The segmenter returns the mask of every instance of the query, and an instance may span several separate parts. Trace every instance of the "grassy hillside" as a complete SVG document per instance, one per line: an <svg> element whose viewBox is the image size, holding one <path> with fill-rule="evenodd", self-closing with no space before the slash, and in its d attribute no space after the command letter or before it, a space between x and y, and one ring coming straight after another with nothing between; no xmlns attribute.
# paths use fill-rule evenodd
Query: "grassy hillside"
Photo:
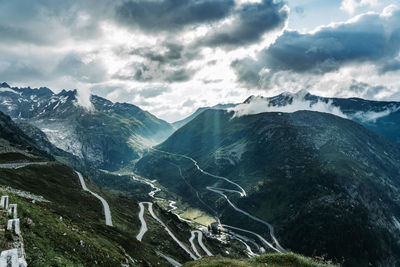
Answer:
<svg viewBox="0 0 400 267"><path fill-rule="evenodd" d="M227 177L246 189L248 197L241 197L233 193L226 193L232 202L242 209L272 224L282 246L292 251L306 255L326 256L336 262L344 262L345 266L357 266L376 265L389 266L398 264L400 252L400 232L393 218L400 218L400 204L397 197L400 192L400 149L383 138L352 121L324 113L302 111L293 113L265 113L236 118L232 118L232 112L207 110L181 128L156 149L190 156L196 160L203 169L211 173ZM232 185L198 171L190 160L177 156L165 154L152 150L137 163L136 170L146 177L156 177L161 184L191 204L221 219L222 223L251 230L269 238L269 231L265 226L234 210L223 197L207 190L207 186L235 189Z"/></svg>
<svg viewBox="0 0 400 267"><path fill-rule="evenodd" d="M266 266L277 267L332 267L337 266L331 264L304 257L293 253L286 254L267 254L249 259L245 259L239 260L229 259L221 257L207 257L197 261L189 262L183 265L185 267L206 267L210 266L217 267L223 267L227 266L232 267L262 267Z"/></svg>
<svg viewBox="0 0 400 267"><path fill-rule="evenodd" d="M89 266L97 263L103 266L116 266L122 263L128 263L126 258L121 250L116 243L104 236L100 235L78 223L65 217L61 216L45 203L36 201L35 203L26 198L17 196L4 189L1 194L10 196L10 203L14 203L18 204L18 214L21 224L20 226L24 242L27 259L29 266Z"/></svg>
<svg viewBox="0 0 400 267"><path fill-rule="evenodd" d="M22 233L26 241L26 249L28 264L32 266L43 266L43 263L52 262L50 258L62 259L61 263L66 262L86 266L93 264L95 259L98 263L103 257L107 258L114 254L113 261L103 261L115 266L115 262L125 261L126 257L122 249L125 249L128 254L137 261L147 264L163 261L154 254L151 247L140 243L134 238L139 230L140 224L137 217L138 210L137 201L120 196L98 192L106 198L110 205L115 227L105 227L103 208L99 200L81 189L78 178L69 168L58 163L50 163L42 166L34 165L18 169L0 169L0 184L42 196L50 202L38 202L34 204L29 201L20 200L21 206L18 214L22 220ZM80 254L76 251L80 243L81 239L88 245ZM30 218L34 223L28 223L25 218ZM93 248L91 254L89 249Z"/></svg>

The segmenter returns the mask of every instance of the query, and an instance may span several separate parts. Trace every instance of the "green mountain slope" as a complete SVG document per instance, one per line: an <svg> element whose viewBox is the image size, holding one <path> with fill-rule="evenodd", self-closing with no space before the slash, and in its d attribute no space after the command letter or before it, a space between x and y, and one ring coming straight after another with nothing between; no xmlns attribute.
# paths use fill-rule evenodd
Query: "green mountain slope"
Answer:
<svg viewBox="0 0 400 267"><path fill-rule="evenodd" d="M236 185L198 171L192 161L180 156L162 153L157 150L186 155L196 160L201 168L210 173L226 177L243 187L247 194L245 198L234 192L224 191L227 196L237 207L270 223L275 227L275 234L284 248L307 255L321 255L350 266L365 266L370 264L380 266L399 264L400 246L400 230L398 226L400 215L400 204L398 198L400 187L400 150L396 146L358 124L329 114L303 111L292 113L265 113L236 118L226 111L207 110L174 133L171 137L144 156L136 165L137 171L148 177L156 177L160 183L192 204L207 211L223 223L253 231L270 239L269 230L266 226L233 209L221 195L210 190L206 187L238 190ZM170 163L180 166L186 182L180 177L177 168Z"/></svg>
<svg viewBox="0 0 400 267"><path fill-rule="evenodd" d="M331 267L335 266L328 263L307 258L291 253L282 255L280 254L270 254L264 255L249 259L235 260L220 257L210 258L205 258L201 260L196 261L187 263L182 266L186 267L208 267L206 266L221 267L227 266L234 267L260 267L264 266L281 267Z"/></svg>

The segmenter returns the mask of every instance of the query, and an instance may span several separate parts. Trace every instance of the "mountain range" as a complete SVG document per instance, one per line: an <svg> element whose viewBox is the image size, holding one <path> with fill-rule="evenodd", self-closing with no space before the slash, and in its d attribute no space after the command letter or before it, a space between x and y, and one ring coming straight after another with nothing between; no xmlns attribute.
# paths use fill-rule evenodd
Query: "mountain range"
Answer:
<svg viewBox="0 0 400 267"><path fill-rule="evenodd" d="M50 262L54 264L89 264L95 261L110 265L121 264L145 266L189 261L193 258L166 232L162 223L187 247L191 248L194 228L203 229L212 222L216 222L225 240L207 238L204 242L214 255L235 258L258 254L286 255L288 261L300 261L299 257L289 251L347 266L396 266L400 264L400 132L400 102L368 101L356 98L328 98L313 95L305 91L286 93L273 97L251 96L240 104L224 104L201 108L180 122L168 123L134 105L123 103L115 103L93 94L87 107L80 106L78 90L55 92L47 88L19 88L3 83L0 87L0 159L3 164L24 164L31 162L47 162L43 165L30 164L18 169L0 168L0 184L45 198L50 201L34 206L22 196L9 194L24 207L22 214L39 222L42 215L47 224L23 222L27 235L27 259L34 267ZM82 189L75 171L82 171L91 190L109 202L114 226L106 226L100 201ZM144 215L150 229L141 243L134 238L141 230L140 213ZM92 249L92 256L86 258L82 244L78 254L72 251L80 239ZM217 257L204 259L210 264L226 260ZM67 240L57 237L59 228L66 232ZM51 248L46 241L57 238L57 245ZM151 216L152 204L160 221ZM254 257L258 263L272 263ZM251 260L236 264L251 264ZM39 246L40 252L32 253Z"/></svg>
<svg viewBox="0 0 400 267"><path fill-rule="evenodd" d="M322 112L331 113L354 121L379 134L385 137L396 144L400 144L400 102L390 101L375 101L358 98L338 98L322 97L311 94L304 89L296 93L290 93L286 92L276 96L272 97L255 96L253 95L247 98L243 103L235 104L230 104L216 105L212 107L205 107L197 109L194 113L182 120L172 123L176 128L180 128L185 124L190 121L204 111L210 109L231 109L246 110L246 113L250 112L251 114L265 112L274 111L291 112L299 110L312 110Z"/></svg>
<svg viewBox="0 0 400 267"><path fill-rule="evenodd" d="M17 122L28 122L43 131L51 143L65 151L100 168L109 169L116 169L130 164L132 160L137 159L142 152L143 148L163 140L173 132L173 128L170 124L131 104L119 103L114 103L98 96L91 96L90 100L92 108L81 107L77 102L77 91L62 91L56 95L49 89L44 87L37 89L11 87L4 82L0 88L0 111L4 112Z"/></svg>

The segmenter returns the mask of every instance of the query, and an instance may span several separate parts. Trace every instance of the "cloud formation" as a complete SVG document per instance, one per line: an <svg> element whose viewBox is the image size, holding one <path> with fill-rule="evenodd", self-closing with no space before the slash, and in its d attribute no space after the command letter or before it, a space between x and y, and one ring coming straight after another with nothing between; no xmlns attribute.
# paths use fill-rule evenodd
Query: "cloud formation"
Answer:
<svg viewBox="0 0 400 267"><path fill-rule="evenodd" d="M379 119L387 116L391 114L400 110L400 107L390 107L378 112L374 111L360 112L354 113L356 114L349 115L349 118L364 122L364 123L368 123L370 122L374 123Z"/></svg>
<svg viewBox="0 0 400 267"><path fill-rule="evenodd" d="M287 101L286 103L276 102L272 99L260 97L252 97L250 100L227 110L234 111L233 117L237 117L268 112L278 112L291 113L304 110L313 111L332 114L344 118L363 122L364 123L374 123L378 120L400 110L400 105L393 105L391 104L384 107L378 111L371 110L363 111L359 111L354 113L348 112L343 112L340 107L333 104L333 100L325 100L319 99L316 101L307 100L305 96L309 92L303 90L294 94L290 93L283 93L281 97L286 97L292 99L292 101Z"/></svg>
<svg viewBox="0 0 400 267"><path fill-rule="evenodd" d="M183 67L173 67L170 65L165 66L152 62L143 63L137 62L133 62L125 67L113 76L115 78L121 80L133 80L141 82L184 82L190 80L196 71L192 69L187 69Z"/></svg>
<svg viewBox="0 0 400 267"><path fill-rule="evenodd" d="M294 97L291 103L286 105L281 106L273 105L268 98L256 98L251 101L247 103L243 103L235 107L227 110L234 111L234 117L239 117L247 115L256 114L267 112L281 112L290 113L302 110L314 111L332 114L344 118L348 117L341 111L339 107L334 106L331 101L327 102L321 101L314 102L304 99L304 94L289 95Z"/></svg>
<svg viewBox="0 0 400 267"><path fill-rule="evenodd" d="M277 1L263 0L259 2L244 4L238 7L233 13L232 19L230 22L220 25L220 27L206 35L204 39L198 43L208 46L229 46L227 47L245 45L259 41L265 33L283 26L288 16L288 10L282 1Z"/></svg>
<svg viewBox="0 0 400 267"><path fill-rule="evenodd" d="M99 18L107 18L111 16L113 5L113 1L107 0L97 1L93 0L83 1L59 1L45 0L41 1L20 0L16 1L1 1L0 6L0 33L2 43L28 43L38 45L52 45L62 43L65 39L70 38L78 40L86 40L96 38L102 34L100 27Z"/></svg>
<svg viewBox="0 0 400 267"><path fill-rule="evenodd" d="M192 60L200 58L200 52L196 49L189 49L183 45L172 42L164 42L160 44L150 47L144 47L134 48L127 53L130 55L138 57L142 60L140 61L136 61L137 59L120 69L114 76L115 78L123 80L135 80L141 82L150 82L154 81L171 82L182 82L190 80L197 70L187 66Z"/></svg>
<svg viewBox="0 0 400 267"><path fill-rule="evenodd" d="M319 28L314 33L301 33L297 31L285 31L271 46L259 53L255 59L247 58L234 61L232 65L238 76L239 81L246 83L247 77L251 77L248 85L252 86L257 82L259 86L262 79L280 71L288 71L296 73L322 74L339 70L342 67L353 64L360 64L365 62L372 63L379 68L380 72L395 70L399 67L398 61L389 61L399 55L400 49L400 10L393 7L388 7L381 14L373 13L364 14L344 23L339 23Z"/></svg>
<svg viewBox="0 0 400 267"><path fill-rule="evenodd" d="M363 7L366 6L373 6L377 4L377 0L342 0L340 8L345 11L351 14L353 14L357 8Z"/></svg>
<svg viewBox="0 0 400 267"><path fill-rule="evenodd" d="M235 5L235 0L222 0L218 1L212 0L188 0L184 1L178 0L165 0L155 1L133 0L124 2L116 8L116 16L118 21L129 27L134 27L143 30L150 31L155 33L168 31L173 32L183 30L186 26L196 25L204 23L209 23L223 19L227 17Z"/></svg>

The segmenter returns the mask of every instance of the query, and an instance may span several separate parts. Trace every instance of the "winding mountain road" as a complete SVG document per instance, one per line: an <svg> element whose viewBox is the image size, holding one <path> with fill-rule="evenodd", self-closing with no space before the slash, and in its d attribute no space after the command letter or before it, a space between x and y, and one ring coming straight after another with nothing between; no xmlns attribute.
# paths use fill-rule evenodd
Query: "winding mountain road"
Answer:
<svg viewBox="0 0 400 267"><path fill-rule="evenodd" d="M245 190L238 184L228 179L228 178L212 174L200 168L200 167L197 161L192 158L185 155L184 155L173 153L168 152L152 148L149 149L151 149L158 152L171 155L185 158L191 161L200 172L211 177L219 179L224 180L229 183L239 188L240 190L241 191L233 190L232 191L237 193L241 195L242 196L247 196L247 194Z"/></svg>
<svg viewBox="0 0 400 267"><path fill-rule="evenodd" d="M177 206L175 206L176 202L177 201L174 201L170 200L168 206L171 207L168 211L169 212L171 212L177 209Z"/></svg>
<svg viewBox="0 0 400 267"><path fill-rule="evenodd" d="M176 267L182 266L182 264L175 260L163 254L162 253L157 251L156 254L161 257L168 261L170 264Z"/></svg>
<svg viewBox="0 0 400 267"><path fill-rule="evenodd" d="M139 204L140 210L139 215L138 215L141 222L141 227L139 233L136 237L137 240L140 241L142 240L143 236L147 231L148 230L146 222L144 219L144 206L143 202L140 202Z"/></svg>
<svg viewBox="0 0 400 267"><path fill-rule="evenodd" d="M269 247L275 251L279 253L285 253L281 251L280 251L276 248L270 243L266 240L260 235L254 232L244 229L237 227L232 226L224 224L221 224L222 227L227 228L228 228L244 232L252 234L258 237L262 242L264 244Z"/></svg>
<svg viewBox="0 0 400 267"><path fill-rule="evenodd" d="M195 235L196 232L195 231L191 231L191 236L189 240L190 243L193 251L194 251L197 257L200 258L202 257L200 253L198 252L196 247L194 243Z"/></svg>
<svg viewBox="0 0 400 267"><path fill-rule="evenodd" d="M197 259L202 257L198 251L194 243L195 234L197 233L198 237L197 240L200 246L203 250L209 257L213 255L207 248L204 244L202 239L203 235L201 231L195 230L191 231L191 236L189 241L194 252L196 256L193 255L190 250L188 250L184 244L178 240L172 232L168 228L154 213L152 207L153 203L149 202L140 202L139 204L140 210L138 215L141 222L141 227L139 233L136 238L137 240L141 241L144 235L148 230L146 222L143 217L144 213L144 208L145 210L144 204L148 204L148 208L150 213L153 218L161 224L168 233L180 247L186 251L193 259ZM175 206L176 202L171 200L167 200L160 198L155 197L155 193L159 192L161 190L150 182L139 179L133 176L133 179L136 181L142 182L150 185L153 190L149 194L149 196L156 199L168 201L171 208L169 212L178 208ZM193 222L182 218L177 214L175 214L181 220L190 223Z"/></svg>
<svg viewBox="0 0 400 267"><path fill-rule="evenodd" d="M153 210L153 203L149 202L143 202L141 203L148 204L148 209L152 217L160 224L161 224L171 237L188 255L193 259L196 260L197 258L184 244L180 241L164 223L164 222L159 219L155 214Z"/></svg>
<svg viewBox="0 0 400 267"><path fill-rule="evenodd" d="M197 239L198 243L203 250L207 255L208 256L213 256L213 255L207 248L204 244L202 238L203 238L203 234L201 231L197 230L193 230L192 232L191 230L191 236L189 240L191 244L192 248L198 257L201 258L201 256L198 252L193 241L194 241L195 235L197 232Z"/></svg>
<svg viewBox="0 0 400 267"><path fill-rule="evenodd" d="M152 198L159 200L165 200L165 199L157 197L155 197L155 194L160 191L161 191L161 189L157 187L153 184L156 180L153 181L153 183L145 180L139 179L134 176L132 176L132 179L139 182L144 183L150 186L153 190L148 193L148 195Z"/></svg>
<svg viewBox="0 0 400 267"><path fill-rule="evenodd" d="M250 246L243 240L240 238L236 236L232 236L232 238L237 240L243 244L244 244L244 245L246 248L248 252L248 256L253 257L258 255L252 251Z"/></svg>
<svg viewBox="0 0 400 267"><path fill-rule="evenodd" d="M230 201L230 200L222 191L226 190L225 189L212 187L207 187L207 189L223 196L231 206L233 208L237 211L247 216L255 221L256 221L265 225L269 228L269 232L272 239L276 245L277 249L270 243L263 239L263 242L273 249L276 250L281 253L286 253L286 250L282 247L280 245L274 234L274 228L268 223L264 221L259 218L254 216L247 212L239 208ZM227 190L225 191L229 191L231 190Z"/></svg>
<svg viewBox="0 0 400 267"><path fill-rule="evenodd" d="M102 203L104 208L105 220L105 224L109 226L113 226L112 221L112 219L110 209L108 204L107 201L96 193L93 192L88 189L81 173L77 171L75 171L78 176L83 190L86 191L90 192L92 195L99 199Z"/></svg>
<svg viewBox="0 0 400 267"><path fill-rule="evenodd" d="M232 181L225 177L215 175L201 169L196 160L188 156L164 151L152 148L152 150L162 153L179 157L182 157L192 161L196 168L202 173L212 177L224 180L231 184L236 186L240 191L229 189L212 187L210 186L206 187L206 189L222 196L226 199L228 203L232 208L241 213L247 216L253 220L263 224L268 227L271 238L275 244L276 248L269 242L265 240L262 236L251 231L240 229L256 235L257 235L263 243L263 244L280 253L286 253L286 251L279 243L274 233L274 229L272 225L265 221L259 218L254 216L247 212L239 208L230 201L230 199L222 192L237 193L242 197L248 196L247 195L246 191L238 184Z"/></svg>

